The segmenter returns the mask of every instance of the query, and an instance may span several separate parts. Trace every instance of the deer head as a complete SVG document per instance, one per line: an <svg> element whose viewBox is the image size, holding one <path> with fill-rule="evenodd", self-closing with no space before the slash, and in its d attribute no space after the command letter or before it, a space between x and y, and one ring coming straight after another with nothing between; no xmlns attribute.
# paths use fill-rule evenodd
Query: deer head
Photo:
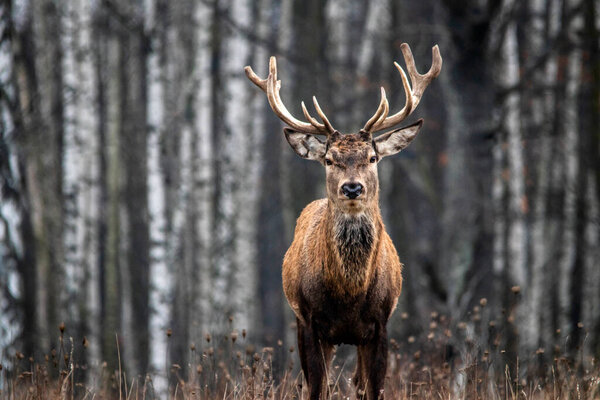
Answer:
<svg viewBox="0 0 600 400"><path fill-rule="evenodd" d="M313 103L321 122L312 117L302 101L301 106L307 122L296 119L286 108L280 97L281 82L277 78L277 68L275 56L270 58L268 78L260 79L249 66L244 69L249 79L266 93L269 104L277 116L290 127L283 128L286 139L297 154L306 159L318 161L326 168L327 198L339 209L345 213L354 214L362 212L377 203L379 188L378 184L377 165L382 158L399 152L411 143L422 125L422 119L409 126L393 130L375 137L374 133L387 129L399 124L415 110L427 86L441 71L442 59L437 45L432 48L432 66L425 75L418 73L410 47L404 42L401 47L410 78L410 83L402 67L398 63L394 63L401 76L406 96L405 106L398 112L390 116L385 90L381 86L381 101L375 113L358 133L342 134L334 128L320 107L317 99L313 95Z"/></svg>

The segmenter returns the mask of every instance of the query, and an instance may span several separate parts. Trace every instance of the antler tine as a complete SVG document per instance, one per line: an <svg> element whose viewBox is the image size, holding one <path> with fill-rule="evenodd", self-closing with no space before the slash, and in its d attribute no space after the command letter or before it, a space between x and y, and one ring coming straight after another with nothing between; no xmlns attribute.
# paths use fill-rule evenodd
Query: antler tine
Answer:
<svg viewBox="0 0 600 400"><path fill-rule="evenodd" d="M305 117L312 125L320 129L326 129L325 125L322 125L324 124L318 122L315 118L311 116L306 107L304 101L302 101L301 104L302 110Z"/></svg>
<svg viewBox="0 0 600 400"><path fill-rule="evenodd" d="M370 132L373 127L381 118L385 112L385 115L384 120L388 113L384 111L386 110L386 107L389 112L389 106L388 104L384 87L381 87L381 99L378 108L375 113L367 122L363 128L364 132Z"/></svg>
<svg viewBox="0 0 600 400"><path fill-rule="evenodd" d="M401 48L413 86L412 94L414 98L413 101L413 108L416 108L424 91L431 81L439 75L442 65L442 59L439 50L439 48L436 44L432 49L432 64L429 70L426 74L420 74L417 70L412 52L408 44L402 43Z"/></svg>
<svg viewBox="0 0 600 400"><path fill-rule="evenodd" d="M387 97L384 104L384 108L383 112L375 124L379 124L387 118L389 113L389 103L387 99ZM383 86L382 89L383 91Z"/></svg>
<svg viewBox="0 0 600 400"><path fill-rule="evenodd" d="M432 64L429 71L423 75L419 73L416 68L414 58L408 44L402 43L401 47L412 85L412 87L402 67L396 61L394 64L400 73L406 96L405 106L400 111L393 115L388 117L375 118L374 116L369 120L363 129L369 132L374 132L394 126L401 122L416 109L426 88L432 80L438 76L441 70L442 64L442 59L437 44L432 49ZM371 121L375 119L375 122Z"/></svg>
<svg viewBox="0 0 600 400"><path fill-rule="evenodd" d="M313 95L313 103L317 113L323 122L324 125L329 133L333 133L336 131L335 130L328 119L325 114L320 107L318 102L315 95L314 97Z"/></svg>
<svg viewBox="0 0 600 400"><path fill-rule="evenodd" d="M267 79L262 79L257 76L249 65L244 68L246 75L255 85L261 89L266 93L267 87Z"/></svg>
<svg viewBox="0 0 600 400"><path fill-rule="evenodd" d="M277 80L277 67L275 57L271 57L269 63L269 76L265 79L259 78L254 72L250 66L245 67L245 71L248 78L257 86L266 93L269 104L274 112L281 120L292 128L303 133L315 135L329 135L335 131L327 118L316 102L315 105L316 109L324 124L320 123L310 115L302 102L303 113L310 123L305 122L297 119L288 111L280 97L279 92L281 86L281 82Z"/></svg>

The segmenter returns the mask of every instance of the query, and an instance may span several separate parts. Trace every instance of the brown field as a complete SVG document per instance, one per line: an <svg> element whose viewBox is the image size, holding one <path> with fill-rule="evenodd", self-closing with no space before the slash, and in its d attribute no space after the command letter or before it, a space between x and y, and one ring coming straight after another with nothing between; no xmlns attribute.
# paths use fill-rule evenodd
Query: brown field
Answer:
<svg viewBox="0 0 600 400"><path fill-rule="evenodd" d="M113 369L104 364L92 369L79 364L77 359L85 354L85 342L80 346L60 337L58 349L45 356L41 363L18 352L5 361L0 373L0 399L12 400L31 399L220 399L302 399L302 380L295 347L287 347L280 341L273 347L257 348L248 341L245 333L234 332L220 337L206 335L201 344L190 345L189 358L185 364L165 364L164 370L150 373L145 377L131 377L120 367ZM539 349L528 361L510 361L506 351L499 346L485 351L468 339L463 341L464 346L457 346L457 341L447 329L432 323L432 328L424 338L410 337L401 343L391 338L385 393L389 399L600 399L600 369L595 359L562 356L557 348L550 361L542 361L549 356ZM338 348L329 376L329 399L357 399L351 380L354 364L354 350L349 345ZM165 376L169 381L168 395L164 387ZM159 380L163 382L163 389L159 389Z"/></svg>

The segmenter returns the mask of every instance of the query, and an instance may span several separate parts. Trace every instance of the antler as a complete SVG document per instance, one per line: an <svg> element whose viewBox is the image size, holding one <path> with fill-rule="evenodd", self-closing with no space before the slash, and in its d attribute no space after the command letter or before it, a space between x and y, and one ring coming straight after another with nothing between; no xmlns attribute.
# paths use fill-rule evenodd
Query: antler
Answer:
<svg viewBox="0 0 600 400"><path fill-rule="evenodd" d="M254 72L250 66L245 66L245 72L247 76L252 82L266 93L268 101L272 109L281 120L295 130L303 133L315 135L324 135L328 136L336 131L335 130L320 107L315 96L313 96L313 103L316 110L323 123L319 122L309 114L303 101L301 104L304 115L309 123L296 119L287 109L283 103L279 94L281 86L281 81L277 80L277 70L276 59L272 56L269 63L269 76L265 79L259 78Z"/></svg>
<svg viewBox="0 0 600 400"><path fill-rule="evenodd" d="M415 110L419 103L423 93L431 81L439 75L442 65L442 59L437 44L432 49L432 64L430 69L426 74L422 75L417 71L415 64L413 55L408 44L402 43L401 48L409 73L413 88L412 88L402 67L396 61L394 64L400 73L406 96L406 102L404 107L397 113L388 117L389 107L384 88L381 86L381 100L378 108L374 115L368 121L362 130L371 133L389 128L400 123Z"/></svg>

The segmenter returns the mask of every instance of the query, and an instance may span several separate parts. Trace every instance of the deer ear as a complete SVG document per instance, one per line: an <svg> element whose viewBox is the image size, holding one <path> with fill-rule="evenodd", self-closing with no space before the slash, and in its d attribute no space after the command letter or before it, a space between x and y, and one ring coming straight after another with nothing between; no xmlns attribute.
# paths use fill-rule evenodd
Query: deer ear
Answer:
<svg viewBox="0 0 600 400"><path fill-rule="evenodd" d="M292 148L300 157L311 160L322 162L326 152L326 144L313 135L297 132L292 129L286 127L284 130L285 137Z"/></svg>
<svg viewBox="0 0 600 400"><path fill-rule="evenodd" d="M399 152L409 145L410 143L416 136L423 123L423 119L419 119L415 124L402 128L397 129L383 134L374 139L376 149L380 157L382 158L386 156L395 154Z"/></svg>

